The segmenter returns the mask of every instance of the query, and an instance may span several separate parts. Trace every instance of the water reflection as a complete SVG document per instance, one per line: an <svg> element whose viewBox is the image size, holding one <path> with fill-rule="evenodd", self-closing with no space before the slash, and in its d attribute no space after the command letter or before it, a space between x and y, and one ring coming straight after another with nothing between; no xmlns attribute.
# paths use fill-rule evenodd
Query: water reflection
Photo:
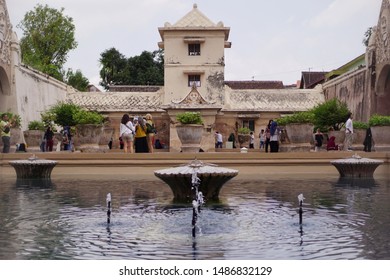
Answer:
<svg viewBox="0 0 390 280"><path fill-rule="evenodd" d="M192 205L176 203L168 186L151 176L150 180L137 181L126 178L64 178L42 183L28 182L3 181L0 190L0 259L390 259L390 238L388 234L390 227L390 191L388 178L363 181L347 181L343 179L322 177L316 174L315 178L296 178L276 179L234 180L226 184L220 195L220 201L206 203L198 218L196 238L191 235ZM111 192L112 200L111 222L107 223L106 194ZM299 204L297 197L300 192L304 194L302 225L299 222Z"/></svg>

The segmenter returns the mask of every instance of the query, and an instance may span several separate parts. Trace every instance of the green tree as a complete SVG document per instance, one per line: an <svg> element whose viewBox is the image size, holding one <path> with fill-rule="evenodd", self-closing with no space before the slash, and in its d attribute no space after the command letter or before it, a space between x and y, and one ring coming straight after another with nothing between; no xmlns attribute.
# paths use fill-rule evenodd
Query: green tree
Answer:
<svg viewBox="0 0 390 280"><path fill-rule="evenodd" d="M127 58L117 50L115 48L111 48L102 53L99 61L102 67L100 71L100 76L102 80L100 84L107 89L108 89L110 85L163 85L164 81L164 55L162 49L152 52L144 51L138 56Z"/></svg>
<svg viewBox="0 0 390 280"><path fill-rule="evenodd" d="M82 74L81 70L78 70L75 72L74 73L72 69L69 69L66 75L66 82L71 86L80 91L86 91L89 84L89 80Z"/></svg>
<svg viewBox="0 0 390 280"><path fill-rule="evenodd" d="M348 118L349 111L348 107L346 103L341 101L336 98L333 98L323 103L318 105L310 111L314 114L314 125L323 131L327 131L330 127L331 128L337 131L340 130Z"/></svg>
<svg viewBox="0 0 390 280"><path fill-rule="evenodd" d="M64 7L59 10L38 4L33 10L26 13L23 19L17 26L23 31L23 36L20 41L23 62L53 77L62 81L64 80L64 74L63 67L67 60L69 51L77 47L77 43L75 40L75 28L72 18L67 16L63 15Z"/></svg>

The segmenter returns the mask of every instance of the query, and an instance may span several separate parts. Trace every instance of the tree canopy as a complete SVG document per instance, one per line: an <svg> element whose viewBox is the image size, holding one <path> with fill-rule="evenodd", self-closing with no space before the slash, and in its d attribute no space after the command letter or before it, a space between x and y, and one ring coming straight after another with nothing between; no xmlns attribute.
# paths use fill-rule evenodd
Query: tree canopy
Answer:
<svg viewBox="0 0 390 280"><path fill-rule="evenodd" d="M84 76L80 70L78 70L75 72L71 69L70 68L66 74L66 80L67 84L71 86L80 91L86 91L89 84L89 80Z"/></svg>
<svg viewBox="0 0 390 280"><path fill-rule="evenodd" d="M67 60L69 51L77 47L77 43L75 39L75 28L72 18L64 15L64 7L59 10L38 4L33 10L26 13L23 19L17 26L23 31L23 36L20 41L22 56L22 62L55 78L62 81L64 80L64 72L63 67Z"/></svg>
<svg viewBox="0 0 390 280"><path fill-rule="evenodd" d="M140 55L127 58L117 50L114 47L103 52L99 61L101 65L100 75L102 82L99 84L108 89L110 85L164 85L164 57L162 49L151 52L147 51L143 51Z"/></svg>

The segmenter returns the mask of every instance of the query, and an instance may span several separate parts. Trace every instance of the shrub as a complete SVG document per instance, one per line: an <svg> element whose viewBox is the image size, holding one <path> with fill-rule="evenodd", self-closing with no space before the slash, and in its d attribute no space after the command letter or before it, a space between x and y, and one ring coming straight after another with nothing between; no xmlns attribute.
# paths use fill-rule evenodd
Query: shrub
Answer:
<svg viewBox="0 0 390 280"><path fill-rule="evenodd" d="M285 124L300 123L314 123L314 114L310 111L306 112L297 112L291 115L286 116L282 117L277 120L278 125L283 126L287 125Z"/></svg>
<svg viewBox="0 0 390 280"><path fill-rule="evenodd" d="M182 124L203 124L203 121L200 113L198 112L183 112L185 113L180 113L176 115L176 119Z"/></svg>
<svg viewBox="0 0 390 280"><path fill-rule="evenodd" d="M238 134L250 134L251 130L247 127L240 127L238 130Z"/></svg>
<svg viewBox="0 0 390 280"><path fill-rule="evenodd" d="M28 126L28 130L39 130L44 131L45 129L45 124L41 121L34 120L34 121L29 122Z"/></svg>
<svg viewBox="0 0 390 280"><path fill-rule="evenodd" d="M104 120L104 117L100 114L98 112L92 111L80 110L75 113L74 118L77 124L97 124L95 125L103 124Z"/></svg>
<svg viewBox="0 0 390 280"><path fill-rule="evenodd" d="M100 113L92 111L88 111L81 107L77 105L63 102L59 102L48 110L48 111L43 114L48 117L48 120L53 119L54 123L58 125L63 127L68 126L74 126L78 124L102 124L104 121L104 117Z"/></svg>
<svg viewBox="0 0 390 280"><path fill-rule="evenodd" d="M390 116L374 115L370 118L369 122L369 126L390 126Z"/></svg>
<svg viewBox="0 0 390 280"><path fill-rule="evenodd" d="M345 102L342 102L335 98L334 98L316 106L311 111L314 115L314 125L319 128L323 131L328 131L330 127L336 130L340 130L348 118L348 115L350 112Z"/></svg>
<svg viewBox="0 0 390 280"><path fill-rule="evenodd" d="M353 128L356 129L368 129L369 126L368 123L357 121L353 121Z"/></svg>

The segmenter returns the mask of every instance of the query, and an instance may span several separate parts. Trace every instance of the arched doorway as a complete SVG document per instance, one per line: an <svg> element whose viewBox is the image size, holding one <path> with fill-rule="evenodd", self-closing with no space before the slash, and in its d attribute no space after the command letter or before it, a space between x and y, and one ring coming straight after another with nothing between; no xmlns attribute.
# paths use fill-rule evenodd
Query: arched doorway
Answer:
<svg viewBox="0 0 390 280"><path fill-rule="evenodd" d="M376 91L376 113L380 115L390 115L390 65L388 64L382 68L378 77Z"/></svg>

